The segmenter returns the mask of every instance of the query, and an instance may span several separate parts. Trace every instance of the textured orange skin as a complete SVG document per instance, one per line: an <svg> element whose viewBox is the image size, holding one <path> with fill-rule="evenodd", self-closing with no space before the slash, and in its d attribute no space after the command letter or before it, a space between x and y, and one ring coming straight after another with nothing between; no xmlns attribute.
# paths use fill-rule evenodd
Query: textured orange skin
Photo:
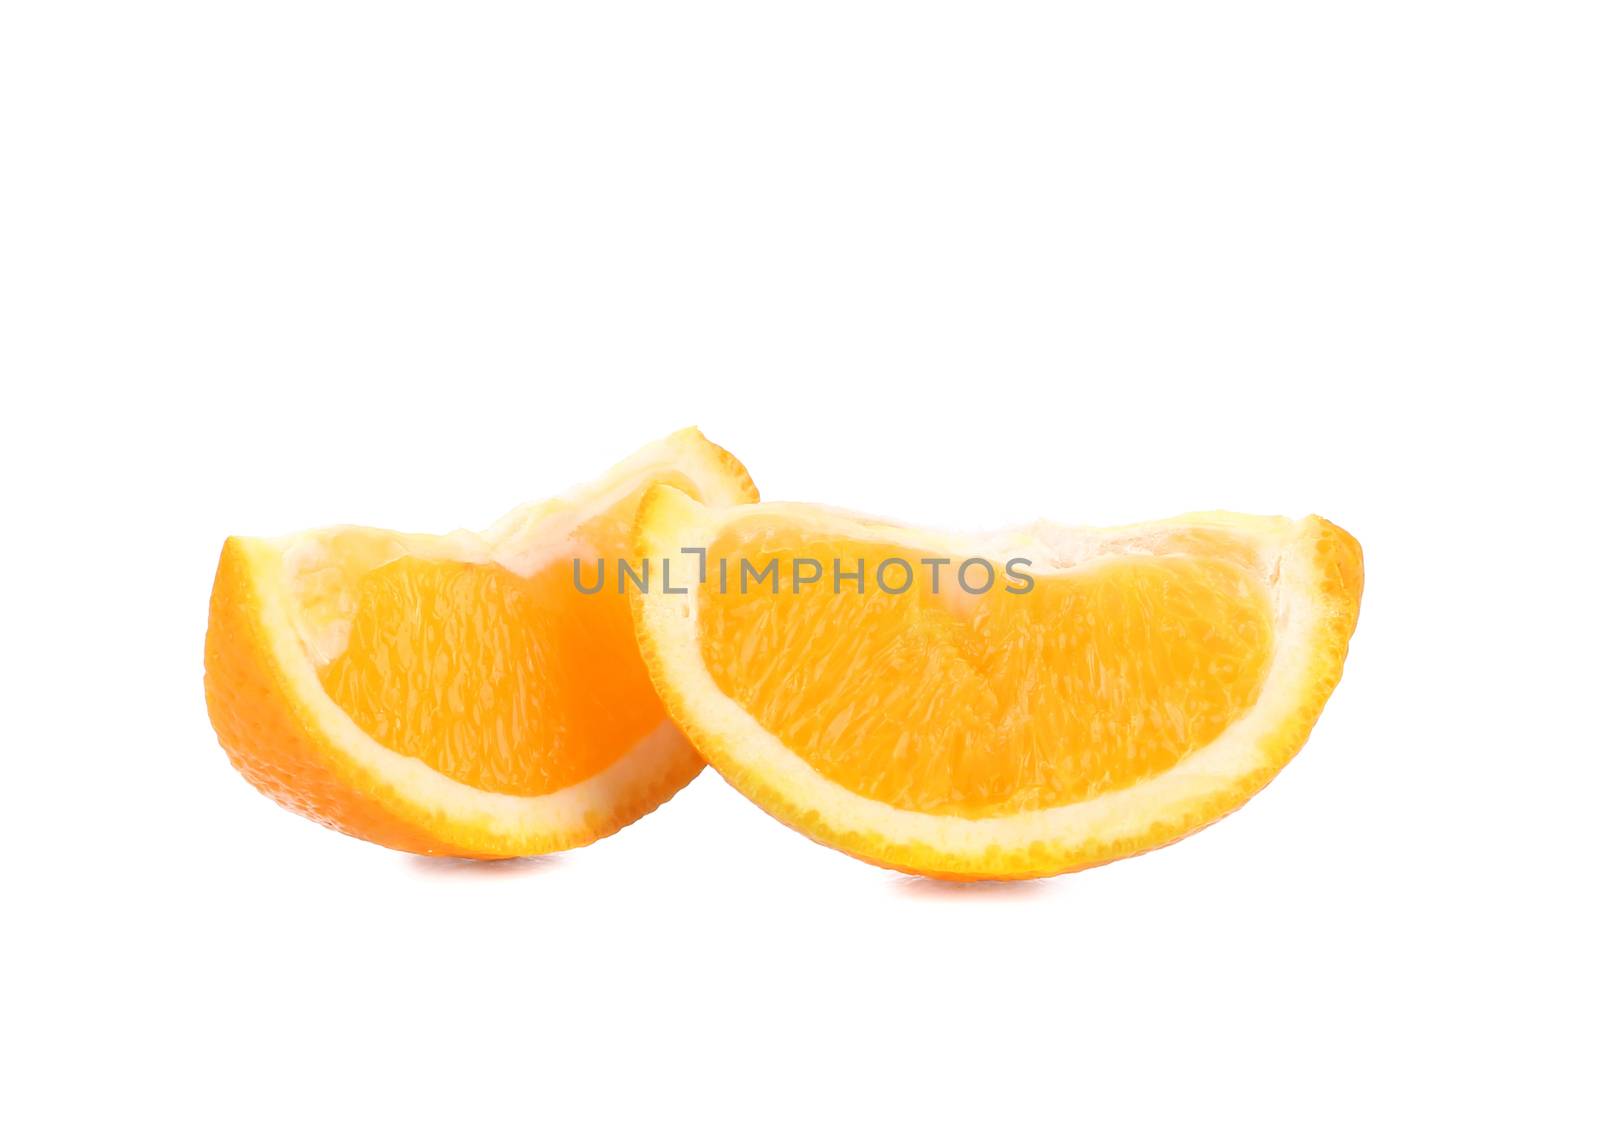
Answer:
<svg viewBox="0 0 1600 1142"><path fill-rule="evenodd" d="M1316 529L1312 537L1324 611L1312 664L1312 680L1304 690L1297 716L1284 722L1262 743L1264 762L1206 801L1190 808L1183 817L1155 820L1141 833L1110 844L1093 842L1076 845L1037 843L1025 849L994 849L967 867L955 867L949 854L923 843L903 844L874 833L840 829L813 808L790 800L740 761L738 745L708 730L699 720L685 690L676 684L645 624L639 621L641 599L633 600L641 651L668 712L711 766L733 786L771 816L816 842L888 870L950 881L1021 880L1079 871L1164 847L1199 831L1234 811L1265 787L1302 748L1340 677L1358 615L1364 580L1362 548L1352 535L1323 518L1311 517ZM639 516L637 549L649 550L644 533L652 498L648 496Z"/></svg>
<svg viewBox="0 0 1600 1142"><path fill-rule="evenodd" d="M584 846L615 832L664 804L700 772L704 761L694 754L653 774L599 811L590 812L576 828L514 838L451 817L441 810L406 802L351 760L299 704L272 647L247 543L235 537L224 543L213 587L205 650L205 690L209 716L230 762L249 782L280 805L336 831L397 850L425 855L501 859L559 851ZM692 429L671 436L708 458L726 492L742 502L759 500L758 490L741 461Z"/></svg>
<svg viewBox="0 0 1600 1142"><path fill-rule="evenodd" d="M295 707L260 622L261 608L238 539L229 539L224 545L213 588L205 652L205 690L209 715L230 761L254 786L284 807L338 831L396 849L429 855L475 855L442 841L390 812L379 800L350 785L334 772L328 760L336 748L312 726L293 715Z"/></svg>

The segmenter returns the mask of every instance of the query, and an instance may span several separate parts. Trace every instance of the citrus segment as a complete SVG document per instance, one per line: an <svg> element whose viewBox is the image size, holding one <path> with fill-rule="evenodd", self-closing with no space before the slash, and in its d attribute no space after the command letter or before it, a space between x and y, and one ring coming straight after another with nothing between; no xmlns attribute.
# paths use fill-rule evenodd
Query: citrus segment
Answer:
<svg viewBox="0 0 1600 1142"><path fill-rule="evenodd" d="M671 711L708 759L744 793L806 834L874 862L933 875L964 877L1043 875L1102 862L1178 838L1243 802L1296 752L1339 673L1362 587L1359 548L1347 534L1315 517L1300 522L1216 513L1109 531L1042 526L972 539L924 532L796 504L710 510L664 488L647 496L638 522L638 553L668 559L683 548L708 550L706 583L688 597L644 596L635 602L641 648Z"/></svg>
<svg viewBox="0 0 1600 1142"><path fill-rule="evenodd" d="M275 540L230 539L219 566L206 651L208 705L225 751L248 779L283 804L342 831L410 851L480 856L522 855L587 844L647 812L691 779L702 763L666 718L637 653L628 601L618 593L574 590L574 559L589 566L627 554L626 540L644 488L660 482L721 505L750 501L756 491L737 461L690 429L639 452L596 483L560 499L516 510L484 533L420 536L357 528L324 529Z"/></svg>

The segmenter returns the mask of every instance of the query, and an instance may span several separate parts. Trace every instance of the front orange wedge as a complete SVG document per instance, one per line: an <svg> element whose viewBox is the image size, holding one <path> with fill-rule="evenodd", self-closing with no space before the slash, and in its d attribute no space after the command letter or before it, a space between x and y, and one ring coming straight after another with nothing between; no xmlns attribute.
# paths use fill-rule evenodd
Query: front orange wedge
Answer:
<svg viewBox="0 0 1600 1142"><path fill-rule="evenodd" d="M634 599L640 645L667 708L706 758L738 789L776 817L814 839L879 865L953 879L1034 877L1088 867L1172 842L1232 811L1265 785L1300 748L1340 676L1364 581L1360 548L1351 536L1328 522L1212 513L1116 529L1075 529L1043 524L1017 532L968 537L925 532L804 505L712 506L663 485L646 496L638 521L637 554L682 563L685 549L706 551L707 576L686 595L649 594Z"/></svg>

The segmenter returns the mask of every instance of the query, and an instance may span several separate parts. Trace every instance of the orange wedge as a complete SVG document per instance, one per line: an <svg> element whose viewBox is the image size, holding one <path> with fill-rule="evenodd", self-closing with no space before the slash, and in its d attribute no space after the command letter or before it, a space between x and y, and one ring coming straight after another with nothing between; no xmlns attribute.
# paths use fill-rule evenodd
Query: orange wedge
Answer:
<svg viewBox="0 0 1600 1142"><path fill-rule="evenodd" d="M637 524L635 554L669 562L688 593L635 595L636 627L651 677L678 725L727 780L766 811L813 839L884 867L950 879L1024 879L1086 868L1171 843L1237 809L1299 751L1339 678L1357 616L1364 573L1359 544L1328 521L1208 513L1108 530L1039 524L1014 532L967 536L933 533L805 505L712 506L662 486L644 498Z"/></svg>
<svg viewBox="0 0 1600 1142"><path fill-rule="evenodd" d="M611 588L590 595L574 588L574 559L583 561L591 587L598 561L626 555L630 530L644 489L660 483L719 507L756 500L756 490L742 464L691 429L642 449L598 481L567 496L515 510L485 532L431 537L347 526L271 539L230 538L224 545L213 591L205 653L205 690L211 718L227 756L250 782L285 807L346 833L397 849L440 855L505 858L576 847L608 835L658 806L694 777L703 764L663 711L637 652L628 600Z"/></svg>

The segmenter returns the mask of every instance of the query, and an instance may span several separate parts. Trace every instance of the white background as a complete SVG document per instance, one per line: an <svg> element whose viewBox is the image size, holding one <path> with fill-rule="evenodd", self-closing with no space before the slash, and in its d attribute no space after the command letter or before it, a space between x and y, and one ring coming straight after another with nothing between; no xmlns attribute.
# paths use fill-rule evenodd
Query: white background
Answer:
<svg viewBox="0 0 1600 1142"><path fill-rule="evenodd" d="M1600 276L1596 8L1584 3L830 4L11 3L0 14L0 367L5 501L5 1034L8 1137L615 1137L1318 1137L1596 1136L1595 424ZM660 812L586 851L490 868L413 858L343 838L275 808L230 770L204 715L200 656L211 575L223 537L342 522L447 531L590 477L639 444L693 422L745 460L768 499L811 499L932 525L992 527L1038 517L1106 525L1202 508L1330 516L1365 544L1369 589L1345 678L1303 754L1245 810L1179 846L1079 876L1004 888L948 888L871 869L779 828L708 772Z"/></svg>

